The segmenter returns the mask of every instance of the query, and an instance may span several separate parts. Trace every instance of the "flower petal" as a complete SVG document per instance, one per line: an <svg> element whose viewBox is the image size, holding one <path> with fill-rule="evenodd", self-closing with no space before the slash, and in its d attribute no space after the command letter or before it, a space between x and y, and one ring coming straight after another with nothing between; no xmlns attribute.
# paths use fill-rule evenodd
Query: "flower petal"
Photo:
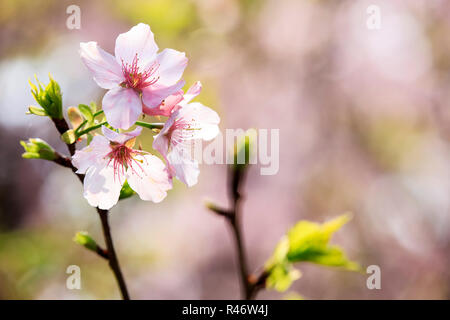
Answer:
<svg viewBox="0 0 450 320"><path fill-rule="evenodd" d="M118 87L108 91L103 98L102 105L106 118L109 124L116 128L127 129L135 123L142 112L142 104L140 98L136 92L133 89Z"/></svg>
<svg viewBox="0 0 450 320"><path fill-rule="evenodd" d="M173 124L175 120L174 116L169 118L165 123L163 127L159 133L154 137L153 145L152 145L155 150L156 150L164 156L166 156L167 155L170 141L170 137L167 134Z"/></svg>
<svg viewBox="0 0 450 320"><path fill-rule="evenodd" d="M154 40L154 36L149 26L140 22L139 24L133 27L127 32L119 35L116 40L115 51L115 55L118 63L122 66L122 61L125 63L132 64L134 58L137 56L139 60L137 65L141 68L144 68L148 63L156 58L156 54L158 50L158 47Z"/></svg>
<svg viewBox="0 0 450 320"><path fill-rule="evenodd" d="M182 106L186 105L187 104L194 98L199 95L202 89L202 86L200 81L198 81L192 85L184 95L183 97L183 101L179 104Z"/></svg>
<svg viewBox="0 0 450 320"><path fill-rule="evenodd" d="M171 95L177 92L184 86L185 82L184 80L180 80L179 82L171 86L164 86L159 84L159 81L154 85L146 87L142 89L142 100L144 104L149 108L155 108L159 106L163 100L167 98Z"/></svg>
<svg viewBox="0 0 450 320"><path fill-rule="evenodd" d="M147 107L144 103L143 108L143 113L144 113L151 116L164 116L169 117L173 111L174 112L177 109L178 105L182 100L183 102L183 92L184 91L180 90L173 94L171 95L162 101L160 105L154 108L151 108Z"/></svg>
<svg viewBox="0 0 450 320"><path fill-rule="evenodd" d="M172 169L175 173L175 176L189 187L197 184L198 180L199 170L198 166L198 162L191 157L189 151L183 148L176 147L171 150L167 156L167 159Z"/></svg>
<svg viewBox="0 0 450 320"><path fill-rule="evenodd" d="M108 210L114 206L118 201L120 195L120 191L125 180L125 178L119 171L115 177L114 173L114 169L106 160L88 169L84 179L84 196L91 206L97 207L104 210Z"/></svg>
<svg viewBox="0 0 450 320"><path fill-rule="evenodd" d="M186 67L188 62L188 58L186 57L184 52L180 52L173 49L165 49L157 55L157 60L160 65L158 69L159 76L158 83L166 86L170 86L174 84L180 80Z"/></svg>
<svg viewBox="0 0 450 320"><path fill-rule="evenodd" d="M121 68L114 57L100 48L96 42L88 42L86 43L80 43L80 55L83 62L93 75L94 79L99 86L105 89L110 89L119 85L124 79Z"/></svg>
<svg viewBox="0 0 450 320"><path fill-rule="evenodd" d="M142 164L138 165L133 165L133 168L128 169L127 174L127 181L131 188L139 195L142 200L151 201L157 203L162 201L167 196L167 190L172 189L172 184L169 178L168 173L164 164L159 158L153 155L146 155L142 156L137 156L136 159L142 161Z"/></svg>
<svg viewBox="0 0 450 320"><path fill-rule="evenodd" d="M200 103L194 102L195 103L190 103L183 107L178 110L178 111L172 115L177 118L183 118L190 123L190 135L189 139L202 139L208 141L214 139L218 135L219 131L218 125L220 122L220 118L216 112Z"/></svg>
<svg viewBox="0 0 450 320"><path fill-rule="evenodd" d="M139 136L142 130L142 127L138 127L132 131L128 132L119 133L114 131L110 129L105 126L102 126L102 132L106 138L110 141L113 141L122 144L131 139L135 137Z"/></svg>
<svg viewBox="0 0 450 320"><path fill-rule="evenodd" d="M76 173L85 174L89 167L97 165L111 150L108 139L100 135L96 135L88 146L80 150L77 150L72 158L72 164L78 169Z"/></svg>

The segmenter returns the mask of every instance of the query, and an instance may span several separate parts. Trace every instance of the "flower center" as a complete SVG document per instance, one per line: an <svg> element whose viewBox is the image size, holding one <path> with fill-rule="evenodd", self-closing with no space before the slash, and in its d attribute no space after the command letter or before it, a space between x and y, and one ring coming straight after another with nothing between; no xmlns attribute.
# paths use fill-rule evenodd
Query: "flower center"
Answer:
<svg viewBox="0 0 450 320"><path fill-rule="evenodd" d="M194 139L195 131L200 129L194 119L192 119L189 121L183 118L177 118L174 122L168 131L167 135L170 141L169 148L177 146L179 144L185 144L185 146L189 146L189 142Z"/></svg>
<svg viewBox="0 0 450 320"><path fill-rule="evenodd" d="M122 72L124 76L125 80L120 84L122 87L131 88L136 90L140 90L148 86L155 84L159 79L159 77L156 73L159 67L159 62L155 61L145 70L141 71L138 65L139 59L137 54L136 54L131 64L127 63L122 60Z"/></svg>
<svg viewBox="0 0 450 320"><path fill-rule="evenodd" d="M108 165L112 163L114 170L114 180L117 175L119 182L123 183L120 180L121 176L123 177L128 169L132 169L133 173L137 174L136 170L133 167L133 165L137 165L141 170L143 172L141 165L142 161L135 158L136 155L139 155L144 153L143 151L135 150L129 147L125 144L121 144L114 142L110 142L111 150L106 156L109 160Z"/></svg>

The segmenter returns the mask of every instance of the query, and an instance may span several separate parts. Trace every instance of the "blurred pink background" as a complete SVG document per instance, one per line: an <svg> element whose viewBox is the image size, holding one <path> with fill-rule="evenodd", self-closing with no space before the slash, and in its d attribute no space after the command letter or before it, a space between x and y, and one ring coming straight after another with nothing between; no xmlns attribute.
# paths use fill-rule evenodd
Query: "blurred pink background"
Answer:
<svg viewBox="0 0 450 320"><path fill-rule="evenodd" d="M220 113L222 132L227 128L246 128L280 129L280 171L274 176L260 176L258 165L251 168L244 190L244 234L251 272L259 269L271 254L275 245L288 228L301 218L321 222L349 211L353 213L353 220L338 232L333 242L342 246L350 258L365 266L379 264L382 274L382 290L367 290L365 275L308 264L297 265L304 275L288 290L309 299L448 299L450 295L450 106L450 3L446 1L387 1L237 0L73 1L24 1L2 0L0 7L0 143L0 299L103 299L120 297L113 276L105 262L72 241L73 234L85 229L102 243L101 230L97 215L82 197L80 184L70 171L45 161L22 159L19 140L40 136L62 152L66 151L50 121L40 117L25 115L28 106L34 103L27 81L35 74L45 83L49 72L61 85L65 108L93 100L100 104L104 91L97 86L79 58L79 42L93 40L112 53L116 36L139 22L150 24L160 49L167 47L186 52L189 62L185 75L187 87L199 79L203 84L203 93L196 99ZM157 204L140 201L137 196L123 201L111 211L111 223L116 249L133 299L238 299L239 281L232 238L224 221L204 208L206 198L226 206L226 165L202 165L198 184L190 189L178 182L163 203ZM66 267L72 264L80 266L82 274L82 290L66 289ZM71 3L81 7L81 30L68 30L66 9ZM366 25L369 4L381 8L381 29L371 31ZM273 291L263 291L257 298L281 299L286 295ZM151 133L142 142L144 148L151 148Z"/></svg>

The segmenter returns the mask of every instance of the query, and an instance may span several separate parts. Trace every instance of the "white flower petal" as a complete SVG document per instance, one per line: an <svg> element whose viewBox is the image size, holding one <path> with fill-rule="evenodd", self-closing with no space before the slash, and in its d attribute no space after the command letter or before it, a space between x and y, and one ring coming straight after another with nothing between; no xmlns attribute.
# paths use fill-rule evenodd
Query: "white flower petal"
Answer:
<svg viewBox="0 0 450 320"><path fill-rule="evenodd" d="M138 127L132 131L128 132L119 133L110 129L105 126L102 126L102 132L106 138L110 141L116 142L120 144L122 144L131 139L135 137L139 136L142 130L142 127Z"/></svg>
<svg viewBox="0 0 450 320"><path fill-rule="evenodd" d="M93 75L94 79L99 86L105 89L110 89L119 85L124 79L121 68L114 57L100 48L96 42L88 42L86 43L80 43L80 55L82 60Z"/></svg>
<svg viewBox="0 0 450 320"><path fill-rule="evenodd" d="M156 58L160 65L158 69L159 78L158 83L166 86L170 86L174 84L180 80L186 67L188 62L188 58L186 57L184 52L180 52L173 49L165 49L160 53L158 54Z"/></svg>
<svg viewBox="0 0 450 320"><path fill-rule="evenodd" d="M125 180L125 176L118 172L115 176L113 166L108 164L107 159L101 163L91 167L87 171L84 180L84 196L91 206L97 207L104 210L108 210L114 206L118 201L120 195L120 191Z"/></svg>
<svg viewBox="0 0 450 320"><path fill-rule="evenodd" d="M172 189L172 184L168 176L168 173L164 164L159 158L153 155L145 155L143 156L137 156L136 159L142 161L141 165L133 164L133 169L128 168L127 175L127 181L131 188L139 195L142 200L151 201L157 203L162 201L167 196L167 190Z"/></svg>
<svg viewBox="0 0 450 320"><path fill-rule="evenodd" d="M142 104L140 98L136 92L132 89L117 87L108 91L103 98L102 102L102 106L107 120L110 125L116 128L127 129L134 124L142 113Z"/></svg>
<svg viewBox="0 0 450 320"><path fill-rule="evenodd" d="M197 161L191 158L189 151L182 148L174 148L167 154L167 159L177 178L184 183L189 187L197 184L198 180L199 170L199 166Z"/></svg>
<svg viewBox="0 0 450 320"><path fill-rule="evenodd" d="M141 68L144 68L147 64L155 59L158 47L154 40L154 36L149 26L140 22L139 24L131 28L128 32L120 34L116 39L115 52L116 59L121 66L122 62L130 64L133 64L133 59L137 56L139 60L137 65Z"/></svg>
<svg viewBox="0 0 450 320"><path fill-rule="evenodd" d="M184 93L183 99L179 104L180 106L184 106L190 102L190 101L201 93L202 87L201 83L202 82L198 81L191 86L185 94Z"/></svg>
<svg viewBox="0 0 450 320"><path fill-rule="evenodd" d="M175 117L185 119L186 122L190 123L191 126L189 131L190 135L190 139L202 139L208 141L214 139L218 135L219 131L218 125L220 122L220 118L217 113L213 110L197 102L193 102L188 104L177 111Z"/></svg>
<svg viewBox="0 0 450 320"><path fill-rule="evenodd" d="M88 146L80 150L77 150L72 158L72 164L78 169L76 173L84 174L89 167L97 165L111 150L108 139L100 135L96 135Z"/></svg>

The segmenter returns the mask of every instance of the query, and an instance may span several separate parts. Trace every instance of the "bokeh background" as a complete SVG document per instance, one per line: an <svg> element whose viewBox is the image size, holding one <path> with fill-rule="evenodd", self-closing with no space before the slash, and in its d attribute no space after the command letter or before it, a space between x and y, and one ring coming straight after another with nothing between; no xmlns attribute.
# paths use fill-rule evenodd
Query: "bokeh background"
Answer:
<svg viewBox="0 0 450 320"><path fill-rule="evenodd" d="M289 227L302 218L321 222L350 210L354 219L337 233L333 241L344 247L349 257L365 266L379 264L382 274L382 290L367 290L365 275L307 264L298 265L304 276L288 290L309 299L448 299L450 295L450 106L450 2L443 0L382 1L267 0L37 1L1 0L0 8L0 299L100 299L120 297L112 274L103 260L73 242L73 235L80 230L86 230L103 244L98 216L82 197L80 184L70 171L45 161L21 159L20 139L41 136L61 152L67 152L48 119L26 115L27 105L34 104L27 81L35 74L46 83L49 71L61 85L65 108L81 103L100 102L105 92L96 85L79 58L78 50L80 41L96 40L106 51L113 52L115 37L140 21L150 25L160 48L168 47L186 52L190 60L185 75L188 87L196 80L202 80L204 90L197 100L215 109L221 116L221 128L280 128L280 170L276 176L261 176L257 165L250 169L244 192L244 231L251 272L257 270L271 254L276 243ZM178 182L163 203L157 205L132 198L123 201L111 211L111 224L117 251L132 297L140 299L234 299L239 297L238 277L232 238L223 220L205 209L204 200L208 198L226 206L226 165L202 165L198 186L189 189ZM67 290L65 269L72 263L81 267L83 290ZM66 8L72 3L81 7L81 30L68 30ZM366 8L373 3L381 8L381 30L368 30ZM258 298L282 299L286 295L266 290ZM141 142L150 149L152 136L148 132Z"/></svg>

